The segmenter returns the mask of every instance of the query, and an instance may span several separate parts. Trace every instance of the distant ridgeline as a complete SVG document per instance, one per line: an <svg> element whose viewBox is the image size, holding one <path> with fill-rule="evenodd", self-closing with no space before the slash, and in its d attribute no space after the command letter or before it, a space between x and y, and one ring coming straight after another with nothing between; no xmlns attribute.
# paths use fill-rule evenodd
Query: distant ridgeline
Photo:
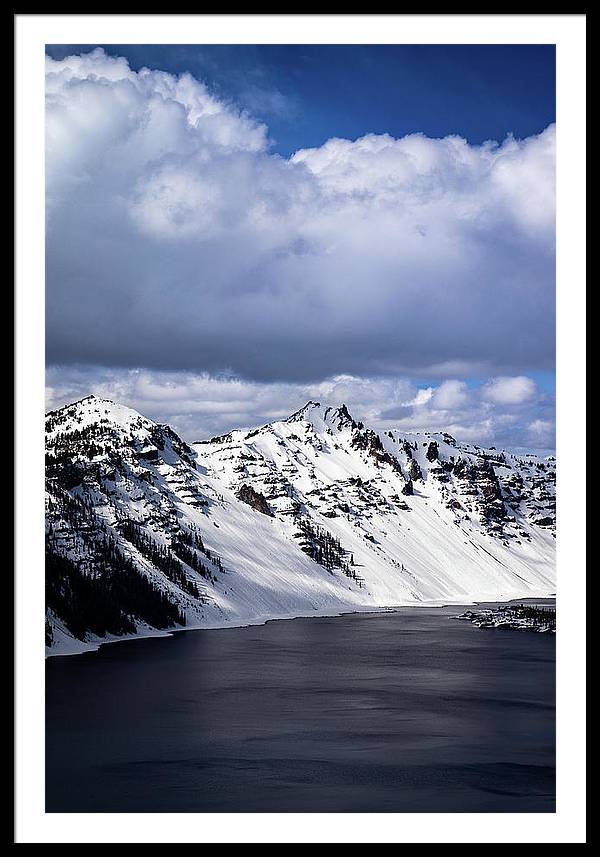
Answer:
<svg viewBox="0 0 600 857"><path fill-rule="evenodd" d="M261 621L269 618L376 608L427 601L496 600L554 594L555 461L461 444L447 434L376 431L355 420L344 405L334 408L311 402L286 420L188 445L172 431L119 404L91 396L46 416L46 641L49 653L84 651L106 640L183 627L211 627Z"/></svg>

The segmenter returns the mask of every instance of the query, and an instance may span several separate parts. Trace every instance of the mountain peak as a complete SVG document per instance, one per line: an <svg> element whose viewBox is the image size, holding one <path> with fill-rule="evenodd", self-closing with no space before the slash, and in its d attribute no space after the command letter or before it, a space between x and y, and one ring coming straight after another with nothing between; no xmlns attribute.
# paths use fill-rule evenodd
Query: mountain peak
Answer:
<svg viewBox="0 0 600 857"><path fill-rule="evenodd" d="M324 415L324 419L328 422L335 422L338 428L349 426L356 428L358 424L349 412L347 407L343 402L339 407L331 408L327 408Z"/></svg>
<svg viewBox="0 0 600 857"><path fill-rule="evenodd" d="M133 429L141 429L150 430L157 425L132 408L95 395L91 394L45 414L47 436L51 437L57 432L79 431L95 424L109 425L118 431L129 431Z"/></svg>
<svg viewBox="0 0 600 857"><path fill-rule="evenodd" d="M310 413L320 409L321 407L320 402L309 400L305 405L290 415L286 420L286 422L293 422L302 421L308 419Z"/></svg>
<svg viewBox="0 0 600 857"><path fill-rule="evenodd" d="M309 422L315 426L315 422L319 425L332 426L339 429L349 426L355 428L359 425L350 414L347 407L344 403L338 406L330 405L326 406L317 401L309 400L304 406L287 418L286 422L300 422L304 421Z"/></svg>
<svg viewBox="0 0 600 857"><path fill-rule="evenodd" d="M96 407L104 406L117 409L125 407L109 399L103 398L93 393L91 393L83 397L72 402L64 404L60 407L48 412L46 416L72 410L84 410Z"/></svg>

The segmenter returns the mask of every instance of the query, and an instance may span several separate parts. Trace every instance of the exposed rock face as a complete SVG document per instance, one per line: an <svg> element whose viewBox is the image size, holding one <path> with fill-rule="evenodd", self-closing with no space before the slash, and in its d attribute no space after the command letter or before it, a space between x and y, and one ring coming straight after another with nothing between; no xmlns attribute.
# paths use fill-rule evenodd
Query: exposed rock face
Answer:
<svg viewBox="0 0 600 857"><path fill-rule="evenodd" d="M349 428L354 429L358 428L358 424L351 416L345 404L343 404L338 408L326 408L324 414L324 420L331 422L332 425L339 430L343 428Z"/></svg>
<svg viewBox="0 0 600 857"><path fill-rule="evenodd" d="M402 469L397 457L386 451L378 434L370 429L362 430L356 429L352 436L352 447L356 449L364 450L379 464L387 464L397 473L402 474Z"/></svg>
<svg viewBox="0 0 600 857"><path fill-rule="evenodd" d="M428 446L426 454L426 457L428 461L432 462L438 459L439 451L438 443L435 441L431 441Z"/></svg>
<svg viewBox="0 0 600 857"><path fill-rule="evenodd" d="M467 499L467 505L470 510L478 513L482 523L498 532L503 532L503 524L510 519L503 498L503 491L491 460L484 456L478 456L477 460L469 462L461 457L454 461L452 468L446 468L454 477L460 494Z"/></svg>
<svg viewBox="0 0 600 857"><path fill-rule="evenodd" d="M541 518L533 519L533 523L538 526L545 527L550 527L554 526L555 520L551 516L547 516Z"/></svg>
<svg viewBox="0 0 600 857"><path fill-rule="evenodd" d="M408 466L407 470L409 478L413 481L419 480L423 480L423 475L421 469L419 465L415 459L411 457Z"/></svg>
<svg viewBox="0 0 600 857"><path fill-rule="evenodd" d="M151 449L146 449L137 453L137 458L142 461L159 462L159 448L153 448L155 449L149 448Z"/></svg>
<svg viewBox="0 0 600 857"><path fill-rule="evenodd" d="M255 491L250 485L244 484L238 489L237 497L245 503L257 511L269 516L273 518L273 514L265 497L262 493Z"/></svg>
<svg viewBox="0 0 600 857"><path fill-rule="evenodd" d="M465 475L468 469L468 463L463 458L459 457L455 462L454 467L454 475L457 477L461 477Z"/></svg>
<svg viewBox="0 0 600 857"><path fill-rule="evenodd" d="M406 496L410 496L414 495L413 483L411 479L409 479L401 490L401 493Z"/></svg>
<svg viewBox="0 0 600 857"><path fill-rule="evenodd" d="M480 492L483 499L482 510L483 517L487 520L502 521L506 516L506 510L502 498L502 494L499 482L493 467L488 460L477 466L472 469L472 478Z"/></svg>

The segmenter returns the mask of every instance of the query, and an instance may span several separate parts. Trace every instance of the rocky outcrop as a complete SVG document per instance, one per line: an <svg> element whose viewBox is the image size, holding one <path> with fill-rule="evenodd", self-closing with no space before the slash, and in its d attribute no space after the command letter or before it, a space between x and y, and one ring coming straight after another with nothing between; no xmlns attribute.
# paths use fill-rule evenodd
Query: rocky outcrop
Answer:
<svg viewBox="0 0 600 857"><path fill-rule="evenodd" d="M415 458L411 458L408 464L407 471L409 478L413 481L419 480L423 480L423 475L420 467Z"/></svg>
<svg viewBox="0 0 600 857"><path fill-rule="evenodd" d="M431 441L428 446L426 453L426 457L428 461L432 462L438 459L439 453L439 449L437 441Z"/></svg>
<svg viewBox="0 0 600 857"><path fill-rule="evenodd" d="M550 527L554 526L555 520L554 518L549 516L538 518L533 518L531 522L538 526L545 527Z"/></svg>
<svg viewBox="0 0 600 857"><path fill-rule="evenodd" d="M387 464L397 473L402 474L402 468L397 458L393 455L386 451L378 434L371 429L367 429L363 431L356 429L353 434L351 444L353 448L363 450L379 464Z"/></svg>
<svg viewBox="0 0 600 857"><path fill-rule="evenodd" d="M406 483L401 490L401 493L406 496L411 496L414 494L413 483L410 478Z"/></svg>
<svg viewBox="0 0 600 857"><path fill-rule="evenodd" d="M237 497L243 502L250 506L257 511L268 516L273 517L273 514L265 497L263 494L255 490L249 485L243 484L237 492Z"/></svg>
<svg viewBox="0 0 600 857"><path fill-rule="evenodd" d="M489 461L484 460L479 463L470 466L467 471L467 475L472 485L477 491L479 510L483 522L496 523L503 521L508 515L503 501L501 487L493 466Z"/></svg>
<svg viewBox="0 0 600 857"><path fill-rule="evenodd" d="M324 417L325 421L329 421L338 431L344 428L358 429L358 424L350 414L345 404L343 404L337 409L328 408L325 410Z"/></svg>

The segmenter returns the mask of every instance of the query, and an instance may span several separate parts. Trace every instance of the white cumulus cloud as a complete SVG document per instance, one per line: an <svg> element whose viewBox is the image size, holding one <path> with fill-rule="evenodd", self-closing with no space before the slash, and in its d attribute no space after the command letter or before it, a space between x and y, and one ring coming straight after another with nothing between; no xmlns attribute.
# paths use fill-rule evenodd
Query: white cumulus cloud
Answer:
<svg viewBox="0 0 600 857"><path fill-rule="evenodd" d="M266 125L213 94L205 82L148 69L132 71L125 60L96 51L47 63L47 353L50 364L86 364L219 374L228 370L250 381L313 383L344 375L369 378L408 374L453 379L458 375L517 376L529 368L550 369L554 360L554 127L530 138L474 146L457 136L434 140L419 134L397 139L385 134L369 134L355 141L335 139L286 159L272 152ZM500 378L489 389L490 402L523 401L528 389ZM436 391L439 406L456 404L465 391L455 386Z"/></svg>
<svg viewBox="0 0 600 857"><path fill-rule="evenodd" d="M497 377L490 380L483 388L482 394L483 398L498 404L509 405L518 405L528 401L534 398L536 394L536 386L534 381L530 378L523 376L518 376L514 377Z"/></svg>
<svg viewBox="0 0 600 857"><path fill-rule="evenodd" d="M466 404L469 395L467 383L457 380L446 380L435 391L433 398L433 403L437 408L446 410L450 409L454 409L462 405Z"/></svg>

